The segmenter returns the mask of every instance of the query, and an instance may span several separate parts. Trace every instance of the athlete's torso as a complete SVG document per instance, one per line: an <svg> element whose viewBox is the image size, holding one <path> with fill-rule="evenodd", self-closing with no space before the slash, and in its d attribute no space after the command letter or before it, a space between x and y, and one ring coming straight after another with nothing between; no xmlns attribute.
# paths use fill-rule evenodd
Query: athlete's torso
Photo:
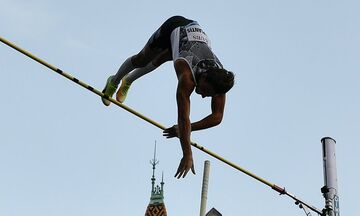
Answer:
<svg viewBox="0 0 360 216"><path fill-rule="evenodd" d="M174 62L179 59L185 60L191 69L194 77L195 82L196 82L195 78L198 74L206 71L210 68L224 68L216 56L211 49L211 44L209 38L196 21L195 21L185 26L181 26L172 31L171 37L172 53Z"/></svg>

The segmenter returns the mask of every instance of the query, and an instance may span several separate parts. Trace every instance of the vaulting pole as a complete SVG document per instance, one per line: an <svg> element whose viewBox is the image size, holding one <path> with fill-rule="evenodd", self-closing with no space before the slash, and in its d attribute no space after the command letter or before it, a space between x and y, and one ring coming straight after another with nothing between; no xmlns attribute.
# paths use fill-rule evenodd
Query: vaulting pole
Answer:
<svg viewBox="0 0 360 216"><path fill-rule="evenodd" d="M39 58L27 51L17 46L4 38L0 37L0 41L12 48L34 60L52 70L92 92L110 101L120 107L142 119L155 126L165 131L166 127L147 117L129 107L124 104L120 103L114 99L105 95L100 91L96 89L82 81L54 66ZM233 163L229 161L217 154L194 142L191 142L191 145L196 148L221 161L228 165L270 187L274 190L278 192L282 195L286 195L295 200L297 204L301 204L307 207L317 213L322 215L322 212L316 208L312 206L301 200L295 196L287 192L284 188L270 182Z"/></svg>

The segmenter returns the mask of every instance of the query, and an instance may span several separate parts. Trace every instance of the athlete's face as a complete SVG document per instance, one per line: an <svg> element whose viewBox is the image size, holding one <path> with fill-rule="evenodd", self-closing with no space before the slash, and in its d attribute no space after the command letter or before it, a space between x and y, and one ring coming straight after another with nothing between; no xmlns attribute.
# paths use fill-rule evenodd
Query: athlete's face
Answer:
<svg viewBox="0 0 360 216"><path fill-rule="evenodd" d="M196 93L201 95L203 98L207 97L211 97L216 95L216 94L211 84L207 82L204 76L202 76L198 79L197 84L195 90Z"/></svg>

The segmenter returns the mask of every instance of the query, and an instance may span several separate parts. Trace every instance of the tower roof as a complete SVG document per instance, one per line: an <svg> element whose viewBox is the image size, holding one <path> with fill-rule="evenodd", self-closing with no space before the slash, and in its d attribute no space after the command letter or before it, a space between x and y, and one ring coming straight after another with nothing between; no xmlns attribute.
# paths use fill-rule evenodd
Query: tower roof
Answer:
<svg viewBox="0 0 360 216"><path fill-rule="evenodd" d="M205 215L208 216L222 216L222 214L214 208L213 208Z"/></svg>
<svg viewBox="0 0 360 216"><path fill-rule="evenodd" d="M155 185L155 180L156 182L155 173L156 166L159 162L156 158L156 144L155 142L154 158L149 162L152 166L153 172L151 180L152 185L150 201L146 211L145 216L165 216L167 215L165 206L164 201L164 188L163 173L162 176L162 180L159 187L159 185Z"/></svg>

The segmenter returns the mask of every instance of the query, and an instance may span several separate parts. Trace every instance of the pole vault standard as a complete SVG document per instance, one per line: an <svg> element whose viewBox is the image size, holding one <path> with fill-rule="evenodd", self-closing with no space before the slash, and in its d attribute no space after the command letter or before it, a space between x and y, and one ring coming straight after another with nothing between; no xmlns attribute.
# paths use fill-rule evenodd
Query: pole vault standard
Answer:
<svg viewBox="0 0 360 216"><path fill-rule="evenodd" d="M324 181L325 185L321 190L324 196L325 200L325 207L324 211L327 216L340 216L339 202L338 189L338 184L336 164L336 160L335 147L336 141L329 137L325 137L320 141L322 142L323 156L323 161Z"/></svg>
<svg viewBox="0 0 360 216"><path fill-rule="evenodd" d="M138 112L131 108L119 102L112 98L105 95L100 91L56 67L39 58L35 56L29 52L17 46L4 38L0 37L0 41L5 44L23 54L34 60L55 72L74 82L101 97L105 98L120 107L142 119L155 126L165 131L166 127L147 117ZM247 175L272 188L274 190L278 192L282 195L286 195L294 200L296 204L300 204L300 206L304 206L319 214L319 215L323 215L323 212L315 207L305 202L293 195L287 192L284 188L270 182L262 178L239 166L234 163L229 161L217 154L194 142L191 142L191 145L196 148L221 161L226 164Z"/></svg>

